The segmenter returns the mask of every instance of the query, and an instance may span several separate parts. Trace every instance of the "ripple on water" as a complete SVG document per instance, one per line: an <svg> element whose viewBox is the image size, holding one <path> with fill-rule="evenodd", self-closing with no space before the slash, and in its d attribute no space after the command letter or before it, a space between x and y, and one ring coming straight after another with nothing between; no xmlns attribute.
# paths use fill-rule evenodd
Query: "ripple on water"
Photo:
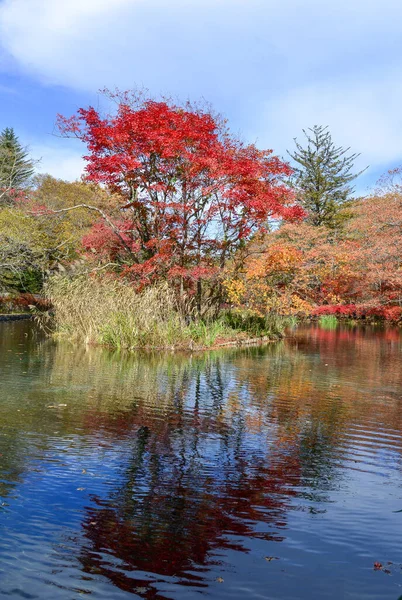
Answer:
<svg viewBox="0 0 402 600"><path fill-rule="evenodd" d="M32 323L0 324L0 529L0 596L16 598L68 599L91 595L97 598L199 598L270 598L280 600L331 598L396 600L402 584L400 538L402 510L402 410L401 343L389 345L382 332L299 330L295 339L266 347L193 356L129 356L53 343L33 333ZM388 565L390 573L372 569L375 561Z"/></svg>

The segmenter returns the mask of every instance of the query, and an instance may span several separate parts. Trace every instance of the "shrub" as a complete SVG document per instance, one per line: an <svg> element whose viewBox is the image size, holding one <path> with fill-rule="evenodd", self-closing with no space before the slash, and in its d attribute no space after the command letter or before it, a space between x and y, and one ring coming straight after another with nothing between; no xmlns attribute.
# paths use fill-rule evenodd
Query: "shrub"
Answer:
<svg viewBox="0 0 402 600"><path fill-rule="evenodd" d="M242 310L238 310L226 311L222 314L221 319L233 329L240 331L246 332L250 335L255 336L259 336L282 337L287 320L273 312L270 312L263 316L257 314L253 311Z"/></svg>
<svg viewBox="0 0 402 600"><path fill-rule="evenodd" d="M338 320L336 316L332 315L321 315L319 318L319 323L322 328L327 329L336 329L336 328L338 324Z"/></svg>
<svg viewBox="0 0 402 600"><path fill-rule="evenodd" d="M7 294L0 297L0 313L15 313L28 312L33 308L34 308L41 312L49 310L51 306L50 302L44 298L27 293L24 294L16 295Z"/></svg>
<svg viewBox="0 0 402 600"><path fill-rule="evenodd" d="M384 320L392 322L397 322L402 320L402 307L396 306L386 307L388 306L372 306L364 305L347 304L343 305L326 305L315 308L312 314L319 317L329 315L355 319L361 319Z"/></svg>

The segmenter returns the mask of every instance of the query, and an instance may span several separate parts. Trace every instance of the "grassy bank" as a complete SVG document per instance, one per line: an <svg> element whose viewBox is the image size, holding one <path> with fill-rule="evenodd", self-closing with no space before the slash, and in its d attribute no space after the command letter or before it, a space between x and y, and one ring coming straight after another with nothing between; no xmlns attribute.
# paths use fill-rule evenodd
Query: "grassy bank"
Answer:
<svg viewBox="0 0 402 600"><path fill-rule="evenodd" d="M137 294L132 287L121 281L112 279L91 279L80 277L72 279L62 276L51 278L46 287L46 296L53 306L53 315L47 323L53 330L56 335L91 344L105 345L115 348L135 349L140 348L173 348L194 349L209 348L222 345L245 344L251 341L279 339L283 333L285 325L283 319L270 315L264 318L243 312L226 311L214 320L186 319L177 309L174 295L166 284L148 288Z"/></svg>

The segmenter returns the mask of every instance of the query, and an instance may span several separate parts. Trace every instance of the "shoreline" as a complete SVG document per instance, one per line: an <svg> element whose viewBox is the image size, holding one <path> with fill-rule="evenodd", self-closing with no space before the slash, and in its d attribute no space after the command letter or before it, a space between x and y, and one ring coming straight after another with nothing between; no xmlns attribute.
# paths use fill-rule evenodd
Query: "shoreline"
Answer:
<svg viewBox="0 0 402 600"><path fill-rule="evenodd" d="M280 341L283 337L274 338L267 336L261 336L263 337L248 338L244 339L240 338L222 341L209 346L196 344L182 345L178 344L174 346L139 346L128 349L129 348L122 348L123 350L136 352L141 351L149 352L160 351L183 352L190 353L203 352L213 350L236 348L240 348L263 345ZM111 349L115 349L112 345Z"/></svg>
<svg viewBox="0 0 402 600"><path fill-rule="evenodd" d="M285 336L276 337L262 336L261 337L245 338L230 339L215 343L209 346L195 344L177 344L173 346L156 346L148 345L128 347L118 347L111 345L93 342L94 341L84 341L83 344L88 347L95 348L102 348L112 351L148 353L159 352L167 353L171 352L176 353L184 353L188 354L225 349L237 349L260 346L281 341ZM54 337L59 340L65 340L71 343L72 340L56 334Z"/></svg>
<svg viewBox="0 0 402 600"><path fill-rule="evenodd" d="M18 314L0 314L0 322L13 321L24 320L28 320L32 319L33 315L29 313L20 313Z"/></svg>

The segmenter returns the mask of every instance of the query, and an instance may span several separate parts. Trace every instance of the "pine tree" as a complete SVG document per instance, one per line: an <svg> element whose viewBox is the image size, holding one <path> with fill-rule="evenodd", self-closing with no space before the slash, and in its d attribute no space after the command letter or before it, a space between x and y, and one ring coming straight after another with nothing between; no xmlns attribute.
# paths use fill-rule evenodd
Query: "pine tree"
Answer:
<svg viewBox="0 0 402 600"><path fill-rule="evenodd" d="M28 186L34 173L34 162L29 156L27 149L22 146L19 141L12 128L5 128L0 135L0 203L10 203L16 194Z"/></svg>
<svg viewBox="0 0 402 600"><path fill-rule="evenodd" d="M353 165L359 154L347 154L351 148L336 147L327 126L315 126L302 131L307 139L307 146L303 147L295 138L296 149L295 153L287 152L297 164L294 168L292 183L301 202L308 215L308 220L315 225L325 225L331 228L337 227L341 221L340 212L343 206L350 198L355 189L348 185L364 171L352 173Z"/></svg>

